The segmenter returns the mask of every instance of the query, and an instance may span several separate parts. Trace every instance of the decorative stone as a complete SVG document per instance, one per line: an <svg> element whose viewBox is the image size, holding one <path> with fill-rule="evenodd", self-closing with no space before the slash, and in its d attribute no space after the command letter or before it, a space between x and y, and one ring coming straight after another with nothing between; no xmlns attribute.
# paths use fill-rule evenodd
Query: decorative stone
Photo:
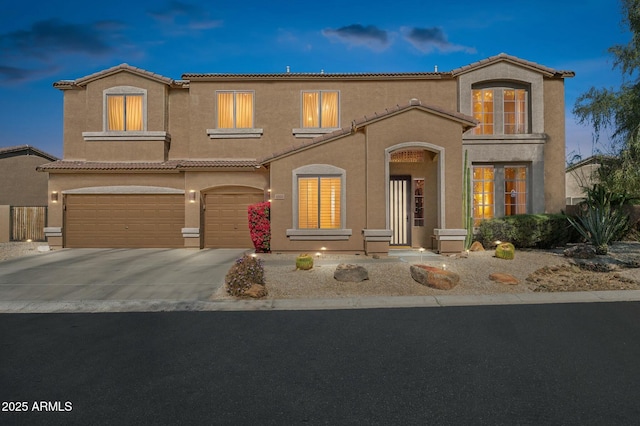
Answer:
<svg viewBox="0 0 640 426"><path fill-rule="evenodd" d="M495 252L495 257L503 259L512 260L515 256L515 248L513 244L508 242L504 242L506 243L501 243L497 245Z"/></svg>
<svg viewBox="0 0 640 426"><path fill-rule="evenodd" d="M490 280L494 281L498 283L509 285L516 285L520 282L517 278L512 275L504 273L493 273L489 275Z"/></svg>
<svg viewBox="0 0 640 426"><path fill-rule="evenodd" d="M360 282L369 279L368 272L363 266L351 264L339 264L336 268L334 273L334 277L337 281L344 282Z"/></svg>
<svg viewBox="0 0 640 426"><path fill-rule="evenodd" d="M479 241L474 241L476 242L473 242L469 250L473 252L479 251L483 251L485 250L483 246Z"/></svg>
<svg viewBox="0 0 640 426"><path fill-rule="evenodd" d="M586 259L591 259L596 257L596 253L594 248L588 245L584 244L579 244L564 250L564 256L573 258Z"/></svg>
<svg viewBox="0 0 640 426"><path fill-rule="evenodd" d="M254 298L261 298L267 296L267 291L265 286L258 284L252 284L252 286L243 293L243 296Z"/></svg>
<svg viewBox="0 0 640 426"><path fill-rule="evenodd" d="M423 265L411 265L410 270L412 278L417 282L423 285L433 288L443 290L449 290L456 286L459 282L460 278L458 274L454 272L445 270L440 268Z"/></svg>

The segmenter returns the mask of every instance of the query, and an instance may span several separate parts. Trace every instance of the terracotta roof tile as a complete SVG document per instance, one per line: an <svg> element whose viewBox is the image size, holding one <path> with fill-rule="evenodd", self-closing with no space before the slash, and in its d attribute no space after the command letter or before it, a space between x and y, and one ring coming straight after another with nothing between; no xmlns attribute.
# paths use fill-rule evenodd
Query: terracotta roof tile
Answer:
<svg viewBox="0 0 640 426"><path fill-rule="evenodd" d="M159 82L165 84L173 86L184 86L188 84L188 81L176 80L136 67L124 63L86 76L75 80L61 80L54 83L53 87L64 89L62 88L79 87L84 86L90 82L121 71L127 71Z"/></svg>
<svg viewBox="0 0 640 426"><path fill-rule="evenodd" d="M255 168L261 166L255 159L207 159L205 160L171 160L164 162L97 162L85 161L63 160L57 161L38 167L38 171L59 171L63 170L90 171L162 171L173 170L177 171L192 168L242 168L251 167Z"/></svg>
<svg viewBox="0 0 640 426"><path fill-rule="evenodd" d="M417 108L450 118L463 123L467 127L474 127L478 122L474 118L461 113L446 110L435 106L424 104L420 100L413 98L408 103L401 105L397 105L386 109L382 112L374 112L372 116L366 116L352 121L351 126L338 129L330 133L324 134L309 140L274 153L259 160L260 164L265 164L277 158L291 154L328 141L340 138L355 132L359 128L412 108Z"/></svg>
<svg viewBox="0 0 640 426"><path fill-rule="evenodd" d="M526 60L504 53L500 53L500 54L469 64L451 71L451 75L455 76L501 61L507 61L531 68L550 76L563 77L574 77L575 73L572 71L563 71L554 69L531 61Z"/></svg>

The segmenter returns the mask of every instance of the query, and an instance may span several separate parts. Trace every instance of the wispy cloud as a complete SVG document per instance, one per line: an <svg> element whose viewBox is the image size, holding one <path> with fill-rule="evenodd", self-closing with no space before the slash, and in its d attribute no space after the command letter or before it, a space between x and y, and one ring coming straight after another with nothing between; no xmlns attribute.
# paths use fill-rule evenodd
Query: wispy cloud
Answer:
<svg viewBox="0 0 640 426"><path fill-rule="evenodd" d="M468 53L476 53L476 48L451 43L442 29L438 27L425 28L411 27L403 27L401 30L404 35L404 38L417 49L424 53L430 53L436 50L445 53L462 51Z"/></svg>
<svg viewBox="0 0 640 426"><path fill-rule="evenodd" d="M0 34L0 49L3 53L0 63L0 82L9 83L27 81L48 76L60 68L55 63L60 61L60 57L66 57L70 55L93 56L104 56L114 53L117 49L111 42L120 36L120 31L125 28L124 24L116 21L100 21L82 24L71 23L53 18L34 22L30 28Z"/></svg>
<svg viewBox="0 0 640 426"><path fill-rule="evenodd" d="M165 26L169 26L169 31L175 34L183 33L186 31L200 31L219 27L223 24L221 20L212 19L209 12L198 5L191 4L179 1L170 1L164 9L149 11L148 15Z"/></svg>
<svg viewBox="0 0 640 426"><path fill-rule="evenodd" d="M328 28L323 30L322 33L325 37L334 38L340 41L353 46L359 46L363 45L375 50L380 50L386 48L390 42L388 32L373 25L364 26L360 24L354 24L334 29Z"/></svg>

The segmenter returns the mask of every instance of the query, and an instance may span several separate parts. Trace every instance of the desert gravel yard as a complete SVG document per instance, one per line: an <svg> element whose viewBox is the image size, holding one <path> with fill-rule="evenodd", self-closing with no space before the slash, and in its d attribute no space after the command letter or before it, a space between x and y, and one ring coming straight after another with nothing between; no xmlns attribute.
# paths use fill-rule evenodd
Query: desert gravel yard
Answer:
<svg viewBox="0 0 640 426"><path fill-rule="evenodd" d="M362 255L346 255L326 254L316 259L313 269L305 271L295 269L295 254L259 254L258 257L264 261L266 285L268 292L267 298L279 299L290 298L331 298L369 296L478 295L505 293L553 292L562 291L636 290L640 288L640 242L625 242L612 245L608 256L599 256L595 259L581 260L565 257L562 250L517 250L514 260L505 260L494 257L494 251L472 252L467 256L441 256L424 254L421 262L420 256L393 257L376 259ZM448 269L460 275L460 283L451 290L437 290L422 285L413 280L409 272L410 264L421 264ZM338 263L362 264L368 271L370 279L357 283L338 282L332 277ZM511 274L518 280L518 284L512 285L493 282L488 276L493 273ZM211 299L230 298L222 287ZM596 272L604 269L608 272Z"/></svg>

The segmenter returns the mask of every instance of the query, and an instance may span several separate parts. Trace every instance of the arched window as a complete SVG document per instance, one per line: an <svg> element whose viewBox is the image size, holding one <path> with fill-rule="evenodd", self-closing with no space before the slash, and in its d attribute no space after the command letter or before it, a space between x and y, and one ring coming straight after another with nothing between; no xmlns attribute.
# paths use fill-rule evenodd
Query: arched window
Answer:
<svg viewBox="0 0 640 426"><path fill-rule="evenodd" d="M526 134L531 132L530 119L530 90L528 85L506 82L493 82L491 83L477 84L472 87L472 107L473 115L480 123L472 132L478 135L495 135Z"/></svg>

